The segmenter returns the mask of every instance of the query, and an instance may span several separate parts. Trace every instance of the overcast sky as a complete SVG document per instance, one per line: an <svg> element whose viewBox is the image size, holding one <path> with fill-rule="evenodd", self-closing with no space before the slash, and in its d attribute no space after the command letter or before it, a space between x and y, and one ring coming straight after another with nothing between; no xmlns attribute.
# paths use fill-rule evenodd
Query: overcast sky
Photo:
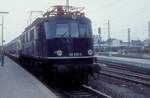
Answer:
<svg viewBox="0 0 150 98"><path fill-rule="evenodd" d="M114 38L121 39L125 41L127 41L127 28L131 27L131 38L134 39L138 39L143 40L147 38L148 29L147 22L150 21L150 0L70 0L70 5L76 6L80 6L85 7L85 12L86 14L92 21L93 30L94 34L97 34L97 28L100 27L102 28L102 36L105 41L107 38L107 21L110 20L110 25L111 37ZM13 39L19 35L24 29L27 25L27 21L29 20L29 12L32 10L40 10L44 11L51 6L56 5L60 5L65 4L65 0L0 0L0 11L6 11L11 12L7 15L5 15L5 26L4 30L5 34L4 33L4 38L7 42ZM1 20L0 18L0 22L1 24Z"/></svg>

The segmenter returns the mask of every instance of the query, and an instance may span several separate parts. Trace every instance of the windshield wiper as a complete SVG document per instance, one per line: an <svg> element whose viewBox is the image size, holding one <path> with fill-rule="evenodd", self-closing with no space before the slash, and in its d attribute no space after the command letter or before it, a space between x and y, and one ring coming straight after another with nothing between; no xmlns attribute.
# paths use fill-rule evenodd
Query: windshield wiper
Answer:
<svg viewBox="0 0 150 98"><path fill-rule="evenodd" d="M66 31L65 33L60 36L62 37L66 37L64 36L68 33Z"/></svg>

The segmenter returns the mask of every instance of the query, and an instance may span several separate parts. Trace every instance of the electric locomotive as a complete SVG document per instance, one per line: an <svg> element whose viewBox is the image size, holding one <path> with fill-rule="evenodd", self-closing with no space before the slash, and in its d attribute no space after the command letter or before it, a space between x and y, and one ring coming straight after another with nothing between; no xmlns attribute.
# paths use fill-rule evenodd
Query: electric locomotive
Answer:
<svg viewBox="0 0 150 98"><path fill-rule="evenodd" d="M31 68L39 69L44 68L49 74L49 76L58 82L62 81L66 83L87 83L88 79L88 75L93 73L94 71L94 59L95 61L93 50L92 28L90 19L87 18L82 11L83 9L84 8L69 6L54 6L53 9L43 14L43 17L39 18L38 18L29 26L24 31L19 38L21 42L20 45L21 49L17 50L19 54L18 58L20 62L27 65Z"/></svg>

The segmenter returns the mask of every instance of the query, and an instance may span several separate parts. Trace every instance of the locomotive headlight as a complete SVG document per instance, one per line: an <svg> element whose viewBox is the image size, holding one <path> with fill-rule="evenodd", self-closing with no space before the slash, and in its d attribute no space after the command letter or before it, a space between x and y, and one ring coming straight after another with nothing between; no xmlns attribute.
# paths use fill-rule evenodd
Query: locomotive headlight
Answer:
<svg viewBox="0 0 150 98"><path fill-rule="evenodd" d="M93 51L91 49L89 50L88 51L88 55L93 55Z"/></svg>
<svg viewBox="0 0 150 98"><path fill-rule="evenodd" d="M58 56L62 56L63 52L61 50L57 50L56 53Z"/></svg>

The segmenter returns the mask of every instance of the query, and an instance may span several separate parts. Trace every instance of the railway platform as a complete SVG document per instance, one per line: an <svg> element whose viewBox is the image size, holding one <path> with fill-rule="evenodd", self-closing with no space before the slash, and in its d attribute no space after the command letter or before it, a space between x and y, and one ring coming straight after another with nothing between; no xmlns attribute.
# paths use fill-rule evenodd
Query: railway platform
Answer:
<svg viewBox="0 0 150 98"><path fill-rule="evenodd" d="M7 57L5 55L4 67L0 66L0 98L57 98L57 96L33 76L28 72L22 68L17 64L13 61Z"/></svg>
<svg viewBox="0 0 150 98"><path fill-rule="evenodd" d="M140 67L149 68L150 70L150 60L146 59L130 58L125 57L121 57L107 56L95 56L99 59L97 60L103 60L108 61L115 62L119 63L124 64L132 65Z"/></svg>

